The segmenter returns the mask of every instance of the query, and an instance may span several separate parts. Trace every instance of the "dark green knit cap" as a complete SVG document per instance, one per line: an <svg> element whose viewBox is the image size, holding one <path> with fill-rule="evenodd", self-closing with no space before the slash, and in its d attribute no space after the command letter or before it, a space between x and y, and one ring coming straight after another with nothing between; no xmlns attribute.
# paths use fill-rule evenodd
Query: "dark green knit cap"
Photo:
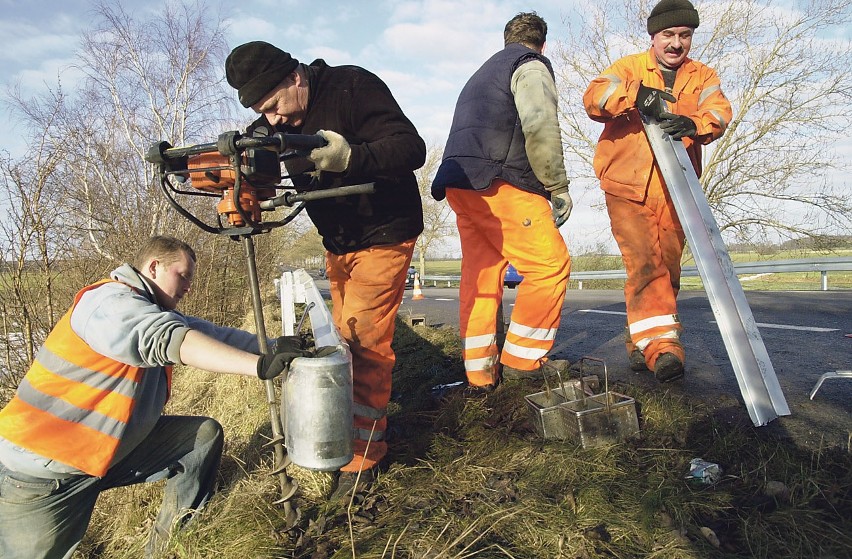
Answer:
<svg viewBox="0 0 852 559"><path fill-rule="evenodd" d="M697 28L699 25L699 15L697 11L689 0L661 0L652 10L647 21L647 29L649 34L653 35L658 32L671 27L686 27Z"/></svg>

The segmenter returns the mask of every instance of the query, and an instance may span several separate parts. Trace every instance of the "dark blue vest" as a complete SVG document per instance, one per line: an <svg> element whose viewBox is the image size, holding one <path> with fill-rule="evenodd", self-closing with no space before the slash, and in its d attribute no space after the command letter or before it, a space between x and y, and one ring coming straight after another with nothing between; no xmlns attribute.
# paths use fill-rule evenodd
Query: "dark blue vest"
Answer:
<svg viewBox="0 0 852 559"><path fill-rule="evenodd" d="M553 74L549 59L520 43L512 43L494 55L473 74L462 90L456 105L453 121L441 164L432 183L432 195L437 201L445 198L445 188L486 190L496 177L520 188L550 198L549 194L533 173L525 151L525 140L511 90L511 77L520 64L535 59L541 60Z"/></svg>

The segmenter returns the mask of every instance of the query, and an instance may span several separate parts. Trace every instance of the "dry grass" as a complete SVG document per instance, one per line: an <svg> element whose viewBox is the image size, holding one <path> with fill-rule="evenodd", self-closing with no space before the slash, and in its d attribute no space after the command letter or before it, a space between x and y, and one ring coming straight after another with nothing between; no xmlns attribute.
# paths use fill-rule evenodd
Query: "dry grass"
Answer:
<svg viewBox="0 0 852 559"><path fill-rule="evenodd" d="M570 443L543 441L536 435L522 396L540 390L540 385L508 382L484 400L467 400L457 393L434 398L431 387L463 378L458 336L453 330L398 325L394 400L389 410L393 429L388 463L366 495L359 496L350 508L325 501L331 485L328 474L290 468L303 490L297 501L303 518L298 533L282 533L282 510L271 504L277 497L277 482L269 474L271 451L260 446L269 435L268 409L259 382L187 371L179 374L172 411L210 414L225 425L227 440L218 493L190 528L173 540L168 556L175 558L224 558L397 559L654 557L659 559L719 557L849 557L852 541L848 520L852 515L852 474L847 450L804 451L727 417L710 407L662 392L644 392L628 384L614 387L641 402L642 440L588 449ZM127 558L140 556L148 525L157 511L162 489L156 485L110 491L103 496L79 557ZM693 487L684 480L690 459L699 456L721 464L726 475L715 487ZM787 491L772 497L770 482L780 482Z"/></svg>

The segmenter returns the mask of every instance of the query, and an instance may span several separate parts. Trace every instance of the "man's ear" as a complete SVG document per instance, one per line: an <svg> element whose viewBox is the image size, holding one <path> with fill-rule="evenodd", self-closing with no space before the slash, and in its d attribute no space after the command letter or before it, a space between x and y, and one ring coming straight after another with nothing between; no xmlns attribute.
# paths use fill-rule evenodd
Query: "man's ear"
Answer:
<svg viewBox="0 0 852 559"><path fill-rule="evenodd" d="M156 279L157 271L157 266L159 265L159 261L155 259L151 259L146 268L147 273L149 278Z"/></svg>

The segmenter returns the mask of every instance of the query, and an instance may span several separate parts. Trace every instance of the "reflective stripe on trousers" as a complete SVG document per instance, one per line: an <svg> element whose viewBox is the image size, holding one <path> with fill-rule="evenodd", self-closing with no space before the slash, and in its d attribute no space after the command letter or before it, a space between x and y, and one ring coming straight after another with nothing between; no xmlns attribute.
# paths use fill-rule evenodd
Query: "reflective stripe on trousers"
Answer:
<svg viewBox="0 0 852 559"><path fill-rule="evenodd" d="M503 277L510 261L524 278L519 285L509 328L499 362L516 369L529 370L537 368L540 360L551 348L558 328L570 270L570 257L563 238L553 223L550 204L544 197L520 189L496 179L486 191L447 188L447 199L456 216L461 241L462 259L460 294L460 328L466 372L469 384L479 386L496 382L498 357L496 316L503 294Z"/></svg>

